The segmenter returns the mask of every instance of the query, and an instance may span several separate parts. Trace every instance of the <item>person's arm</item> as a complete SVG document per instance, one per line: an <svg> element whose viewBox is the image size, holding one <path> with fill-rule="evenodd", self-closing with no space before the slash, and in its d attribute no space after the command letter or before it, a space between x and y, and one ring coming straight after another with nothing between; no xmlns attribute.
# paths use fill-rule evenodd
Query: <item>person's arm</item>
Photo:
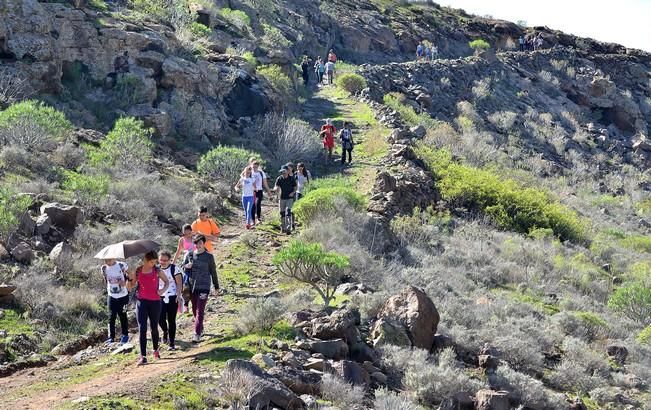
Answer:
<svg viewBox="0 0 651 410"><path fill-rule="evenodd" d="M235 192L239 192L239 188L242 182L242 181L241 177L235 185L234 188Z"/></svg>
<svg viewBox="0 0 651 410"><path fill-rule="evenodd" d="M212 229L211 234L212 240L217 240L217 238L220 234L221 232L215 221L211 218L210 220L211 228Z"/></svg>
<svg viewBox="0 0 651 410"><path fill-rule="evenodd" d="M132 291L135 287L137 283L137 275L135 270L133 271L128 271L128 278L126 286L128 291Z"/></svg>
<svg viewBox="0 0 651 410"><path fill-rule="evenodd" d="M174 278L176 285L176 291L177 301L178 299L178 298L182 297L182 286L183 288L182 281L182 275L180 271L176 273L175 272Z"/></svg>
<svg viewBox="0 0 651 410"><path fill-rule="evenodd" d="M183 239L181 236L178 240L177 249L173 258L172 263L176 263L176 262L180 256L182 251L183 251Z"/></svg>
<svg viewBox="0 0 651 410"><path fill-rule="evenodd" d="M158 276L160 280L164 281L164 286L163 288L158 290L158 295L160 296L164 296L170 284L166 274L164 273L162 269L157 269Z"/></svg>
<svg viewBox="0 0 651 410"><path fill-rule="evenodd" d="M100 271L102 275L105 285L109 282L108 281L106 275L106 265L102 265L100 268Z"/></svg>
<svg viewBox="0 0 651 410"><path fill-rule="evenodd" d="M183 261L182 266L184 269L190 270L192 267L191 256L191 252L188 252L185 256Z"/></svg>
<svg viewBox="0 0 651 410"><path fill-rule="evenodd" d="M263 182L263 186L266 191L268 195L271 195L271 189L269 187L268 183L268 179L265 175L262 179Z"/></svg>
<svg viewBox="0 0 651 410"><path fill-rule="evenodd" d="M210 273L213 283L214 289L218 292L220 288L218 280L216 265L214 258L211 255L209 265Z"/></svg>

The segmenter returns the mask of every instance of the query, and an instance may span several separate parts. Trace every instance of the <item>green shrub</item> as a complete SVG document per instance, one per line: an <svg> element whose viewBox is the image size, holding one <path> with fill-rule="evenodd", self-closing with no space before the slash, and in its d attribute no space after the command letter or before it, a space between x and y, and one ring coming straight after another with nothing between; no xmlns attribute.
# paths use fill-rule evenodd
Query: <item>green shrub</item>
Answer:
<svg viewBox="0 0 651 410"><path fill-rule="evenodd" d="M621 244L626 248L632 249L639 252L644 252L651 253L651 236L639 235L630 235L621 240Z"/></svg>
<svg viewBox="0 0 651 410"><path fill-rule="evenodd" d="M352 210L361 211L365 208L366 204L365 197L352 188L321 188L310 191L294 205L293 212L300 221L306 224L311 223L319 214L330 213L335 212L336 198L342 198Z"/></svg>
<svg viewBox="0 0 651 410"><path fill-rule="evenodd" d="M211 35L212 30L208 27L203 24L197 22L193 22L190 27L190 30L192 34L196 37L207 37Z"/></svg>
<svg viewBox="0 0 651 410"><path fill-rule="evenodd" d="M490 48L490 44L486 41L482 39L478 39L472 41L468 43L469 47L476 51L481 51L486 50Z"/></svg>
<svg viewBox="0 0 651 410"><path fill-rule="evenodd" d="M21 215L26 211L28 206L31 204L31 200L25 196L19 196L11 189L5 186L0 186L0 240L5 241L14 228L15 229Z"/></svg>
<svg viewBox="0 0 651 410"><path fill-rule="evenodd" d="M428 128L433 128L437 126L438 122L430 117L427 113L417 114L414 108L404 103L406 99L404 94L393 92L384 95L383 100L384 104L398 112L402 120L408 125L413 126L422 125Z"/></svg>
<svg viewBox="0 0 651 410"><path fill-rule="evenodd" d="M257 154L242 148L221 146L217 146L202 156L197 164L197 168L198 172L207 177L215 180L220 180L227 183L229 186L233 186L239 179L242 171L248 164L250 157L260 158Z"/></svg>
<svg viewBox="0 0 651 410"><path fill-rule="evenodd" d="M261 39L262 43L266 46L270 48L278 49L289 48L292 44L284 35L279 29L275 27L265 23L261 24L263 25L264 34Z"/></svg>
<svg viewBox="0 0 651 410"><path fill-rule="evenodd" d="M91 152L90 157L91 163L96 166L102 168L113 168L119 171L128 173L141 169L145 169L152 157L153 144L151 140L152 130L144 127L144 122L131 117L126 117L117 120L113 128L108 134L105 139L101 141L99 149Z"/></svg>
<svg viewBox="0 0 651 410"><path fill-rule="evenodd" d="M282 275L309 285L320 294L326 308L334 297L334 293L350 263L348 257L332 252L326 252L319 243L308 244L298 241L292 241L289 245L282 249L274 256L273 261Z"/></svg>
<svg viewBox="0 0 651 410"><path fill-rule="evenodd" d="M67 191L73 194L73 196L85 206L97 205L102 198L107 194L109 183L108 177L101 175L92 175L82 174L72 171L64 170L64 179L62 183L62 188Z"/></svg>
<svg viewBox="0 0 651 410"><path fill-rule="evenodd" d="M253 53L249 51L247 51L242 54L242 57L246 60L248 64L254 67L256 67L258 63L258 62Z"/></svg>
<svg viewBox="0 0 651 410"><path fill-rule="evenodd" d="M632 320L645 325L651 324L651 288L649 288L637 283L632 283L616 289L608 301L608 307L612 310L625 316Z"/></svg>
<svg viewBox="0 0 651 410"><path fill-rule="evenodd" d="M72 128L72 124L67 119L64 114L51 107L47 106L43 102L32 100L27 100L11 105L5 110L0 112L0 129L6 129L23 125L27 123L35 124L41 130L54 139L63 139ZM6 142L0 141L1 144Z"/></svg>
<svg viewBox="0 0 651 410"><path fill-rule="evenodd" d="M420 143L417 148L417 154L435 175L437 186L443 199L451 203L453 207L462 206L474 211L481 211L491 217L499 226L526 234L536 229L549 228L561 239L577 242L586 242L586 227L584 222L572 211L562 205L547 192L531 188L523 188L513 180L504 178L492 172L454 162L450 153L445 150L437 150Z"/></svg>
<svg viewBox="0 0 651 410"><path fill-rule="evenodd" d="M244 12L240 10L235 10L228 8L223 8L219 10L219 14L229 23L240 29L243 29L250 26L251 22L250 17Z"/></svg>
<svg viewBox="0 0 651 410"><path fill-rule="evenodd" d="M651 325L649 325L640 332L636 338L637 342L641 344L651 345Z"/></svg>
<svg viewBox="0 0 651 410"><path fill-rule="evenodd" d="M364 77L358 74L352 73L340 74L342 75L337 76L335 82L337 87L346 91L352 94L356 94L362 91L368 85Z"/></svg>
<svg viewBox="0 0 651 410"><path fill-rule="evenodd" d="M264 65L257 68L258 74L266 79L277 93L283 97L296 95L291 79L283 72L281 67L277 65Z"/></svg>
<svg viewBox="0 0 651 410"><path fill-rule="evenodd" d="M126 109L134 105L146 102L147 97L141 77L128 73L117 75L116 83L114 89L117 106L123 109Z"/></svg>

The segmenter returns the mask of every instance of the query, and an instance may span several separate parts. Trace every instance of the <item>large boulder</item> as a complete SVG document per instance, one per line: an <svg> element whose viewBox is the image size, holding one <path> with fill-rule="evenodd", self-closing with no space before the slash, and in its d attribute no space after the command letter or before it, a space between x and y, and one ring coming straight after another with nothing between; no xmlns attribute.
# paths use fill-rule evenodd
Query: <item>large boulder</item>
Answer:
<svg viewBox="0 0 651 410"><path fill-rule="evenodd" d="M282 382L286 386L295 393L299 395L305 394L318 395L320 391L321 382L322 378L322 374L318 372L296 369L289 367L274 367L268 371L269 374Z"/></svg>
<svg viewBox="0 0 651 410"><path fill-rule="evenodd" d="M72 247L68 243L64 242L60 242L53 248L49 254L49 258L55 265L60 267L65 265L71 262L72 256Z"/></svg>
<svg viewBox="0 0 651 410"><path fill-rule="evenodd" d="M73 233L77 226L84 222L84 216L82 208L75 206L68 206L57 203L49 203L43 205L40 210L42 214L48 215L52 224L53 225L59 228L65 233L69 235Z"/></svg>
<svg viewBox="0 0 651 410"><path fill-rule="evenodd" d="M412 344L406 329L399 321L388 318L380 318L374 325L371 335L374 347L378 347L389 344L392 345L410 347Z"/></svg>
<svg viewBox="0 0 651 410"><path fill-rule="evenodd" d="M438 324L440 319L439 314L432 300L420 289L410 286L397 295L390 297L387 301L378 315L378 320L373 329L371 336L374 340L382 340L389 343L387 329L392 328L396 330L403 329L409 339L412 346L429 350L432 348Z"/></svg>
<svg viewBox="0 0 651 410"><path fill-rule="evenodd" d="M332 340L302 340L297 343L297 346L301 349L307 350L313 353L320 353L327 358L336 360L340 360L346 358L349 352L348 344L342 339L334 339Z"/></svg>
<svg viewBox="0 0 651 410"><path fill-rule="evenodd" d="M485 389L477 392L475 397L476 407L477 410L509 410L508 392L504 391L496 391Z"/></svg>
<svg viewBox="0 0 651 410"><path fill-rule="evenodd" d="M31 217L28 212L24 212L20 218L18 227L17 232L21 235L28 238L34 234L35 226L36 226L34 221Z"/></svg>
<svg viewBox="0 0 651 410"><path fill-rule="evenodd" d="M337 374L348 383L356 385L370 385L370 381L371 381L369 373L358 363L346 360L333 363L333 367L336 373Z"/></svg>
<svg viewBox="0 0 651 410"><path fill-rule="evenodd" d="M46 214L44 214L39 216L36 222L36 232L40 235L45 235L50 231L51 225L51 221L50 217Z"/></svg>
<svg viewBox="0 0 651 410"><path fill-rule="evenodd" d="M360 324L360 315L358 309L341 309L334 312L329 316L316 318L312 320L312 327L311 332L313 337L324 340L340 338L346 340L349 344L354 342L357 334L355 326Z"/></svg>
<svg viewBox="0 0 651 410"><path fill-rule="evenodd" d="M250 395L248 406L251 408L262 410L270 410L276 407L281 409L292 410L305 409L305 404L299 397L280 381L267 373L255 364L249 361L238 359L227 360L225 371L229 371L242 370L252 375L255 379L253 390Z"/></svg>

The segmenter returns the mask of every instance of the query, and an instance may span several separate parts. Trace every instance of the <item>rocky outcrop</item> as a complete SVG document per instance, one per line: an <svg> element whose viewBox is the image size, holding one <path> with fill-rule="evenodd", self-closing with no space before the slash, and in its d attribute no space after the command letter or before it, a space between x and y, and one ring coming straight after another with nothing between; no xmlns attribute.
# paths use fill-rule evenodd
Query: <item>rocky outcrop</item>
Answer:
<svg viewBox="0 0 651 410"><path fill-rule="evenodd" d="M72 234L79 224L83 223L84 219L83 210L76 206L62 205L58 203L49 203L43 205L40 210L41 214L48 216L52 225L60 229L67 234Z"/></svg>
<svg viewBox="0 0 651 410"><path fill-rule="evenodd" d="M393 342L403 346L407 342L412 346L428 350L432 349L437 327L440 319L437 309L429 297L420 289L413 287L408 287L398 294L389 298L378 315L378 319L371 333L371 337L374 341L375 346Z"/></svg>

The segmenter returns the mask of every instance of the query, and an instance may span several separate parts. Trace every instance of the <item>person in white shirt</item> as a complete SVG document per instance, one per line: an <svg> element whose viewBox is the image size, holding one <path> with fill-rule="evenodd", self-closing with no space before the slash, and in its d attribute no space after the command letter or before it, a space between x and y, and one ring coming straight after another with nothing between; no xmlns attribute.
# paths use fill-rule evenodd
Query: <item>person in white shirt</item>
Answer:
<svg viewBox="0 0 651 410"><path fill-rule="evenodd" d="M297 163L297 172L295 176L297 184L296 193L296 200L302 199L304 189L307 184L311 181L311 175L310 171L306 169L305 165L302 163Z"/></svg>
<svg viewBox="0 0 651 410"><path fill-rule="evenodd" d="M167 251L160 251L158 260L160 269L167 277L169 285L165 293L161 298L162 307L159 324L163 332L163 343L168 344L170 352L176 350L175 344L176 330L176 318L178 310L179 302L183 302L182 293L182 269L171 263L172 259L171 253ZM165 283L159 279L159 289L164 289Z"/></svg>
<svg viewBox="0 0 651 410"><path fill-rule="evenodd" d="M242 173L239 181L235 186L235 190L238 191L241 189L242 195L242 205L244 210L246 229L250 229L254 224L253 215L254 197L254 180L251 167L247 166Z"/></svg>
<svg viewBox="0 0 651 410"><path fill-rule="evenodd" d="M266 174L260 167L259 161L252 157L249 162L252 169L252 175L254 179L254 189L255 193L253 215L254 222L256 222L256 218L258 224L262 223L262 201L264 197L264 192L265 190L270 197L271 191L268 184L268 179Z"/></svg>
<svg viewBox="0 0 651 410"><path fill-rule="evenodd" d="M105 259L104 263L101 267L101 272L107 286L107 303L110 314L109 319L109 332L107 343L113 343L116 337L115 332L116 320L119 316L122 335L119 343L125 343L129 341L128 328L128 320L126 310L129 300L128 292L126 285L128 266L125 262L118 262L114 259Z"/></svg>

